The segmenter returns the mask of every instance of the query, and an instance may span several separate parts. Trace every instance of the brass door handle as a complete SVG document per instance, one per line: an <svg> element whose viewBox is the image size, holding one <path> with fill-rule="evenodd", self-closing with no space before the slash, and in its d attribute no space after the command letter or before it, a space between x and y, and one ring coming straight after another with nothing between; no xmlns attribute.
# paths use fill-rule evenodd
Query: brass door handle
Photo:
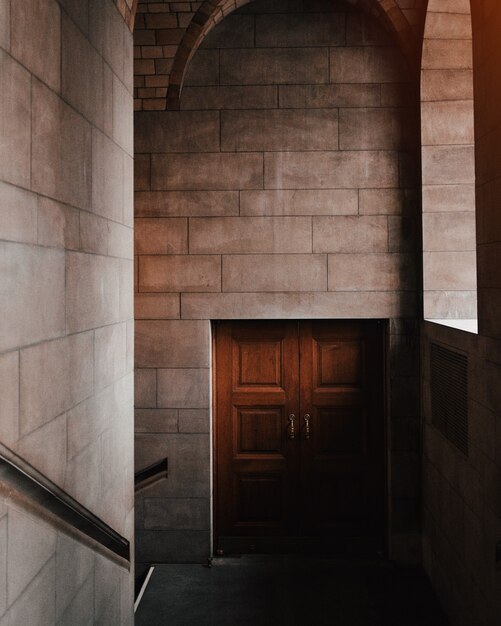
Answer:
<svg viewBox="0 0 501 626"><path fill-rule="evenodd" d="M294 414L290 414L288 418L289 422L289 424L287 430L288 438L291 440L295 439L295 423L294 425L295 416Z"/></svg>
<svg viewBox="0 0 501 626"><path fill-rule="evenodd" d="M304 416L305 426L305 439L310 439L310 426L309 422L311 417L309 414L305 414Z"/></svg>

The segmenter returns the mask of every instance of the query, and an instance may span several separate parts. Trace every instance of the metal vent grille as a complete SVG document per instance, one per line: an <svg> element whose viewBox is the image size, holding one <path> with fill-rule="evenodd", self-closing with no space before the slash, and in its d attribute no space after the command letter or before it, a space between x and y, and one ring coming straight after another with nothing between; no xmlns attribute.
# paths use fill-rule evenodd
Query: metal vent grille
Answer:
<svg viewBox="0 0 501 626"><path fill-rule="evenodd" d="M464 454L468 456L468 361L466 355L456 352L437 344L431 343L431 397L432 423L440 432Z"/></svg>

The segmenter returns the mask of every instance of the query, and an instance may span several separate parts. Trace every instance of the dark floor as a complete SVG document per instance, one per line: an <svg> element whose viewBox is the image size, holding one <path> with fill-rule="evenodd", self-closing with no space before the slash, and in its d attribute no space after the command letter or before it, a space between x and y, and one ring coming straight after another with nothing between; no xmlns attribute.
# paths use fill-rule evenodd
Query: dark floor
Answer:
<svg viewBox="0 0 501 626"><path fill-rule="evenodd" d="M136 614L136 626L213 626L278 626L283 625L328 626L447 626L448 622L441 612L427 579L420 569L397 566L386 561L342 560L329 558L284 556L252 556L237 558L214 559L212 568L195 565L157 565Z"/></svg>

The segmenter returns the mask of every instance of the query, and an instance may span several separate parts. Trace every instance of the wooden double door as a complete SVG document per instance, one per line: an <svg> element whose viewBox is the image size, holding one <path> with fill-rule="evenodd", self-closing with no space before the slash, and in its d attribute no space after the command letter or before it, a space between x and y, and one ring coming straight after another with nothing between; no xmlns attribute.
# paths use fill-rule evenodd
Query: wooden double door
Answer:
<svg viewBox="0 0 501 626"><path fill-rule="evenodd" d="M228 552L267 551L293 551L298 548L343 551L346 546L367 545L369 550L382 550L384 542L386 489L384 419L384 340L382 322L365 321L295 321L217 322L215 332L215 548Z"/></svg>

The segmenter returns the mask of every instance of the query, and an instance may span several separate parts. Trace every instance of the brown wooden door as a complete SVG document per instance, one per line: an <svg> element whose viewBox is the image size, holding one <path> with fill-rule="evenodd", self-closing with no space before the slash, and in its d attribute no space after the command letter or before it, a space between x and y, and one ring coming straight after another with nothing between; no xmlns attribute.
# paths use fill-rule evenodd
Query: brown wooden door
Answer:
<svg viewBox="0 0 501 626"><path fill-rule="evenodd" d="M260 321L256 322L219 322L216 326L215 364L215 410L215 516L216 546L227 551L270 550L292 550L306 538L321 537L322 541L371 536L383 537L385 490L383 418L383 346L381 328L377 322L307 321Z"/></svg>
<svg viewBox="0 0 501 626"><path fill-rule="evenodd" d="M346 537L382 537L384 532L385 490L385 451L383 410L384 406L384 363L380 328L376 322L352 321L322 322L300 322L300 379L301 383L300 400L302 422L301 445L301 462L303 533L314 536L319 535ZM309 438L304 415L309 415Z"/></svg>
<svg viewBox="0 0 501 626"><path fill-rule="evenodd" d="M298 478L298 452L295 440L287 437L288 416L298 410L299 396L299 360L297 326L294 322L230 322L218 324L216 346L216 396L217 400L216 419L216 514L218 534L231 536L284 535L294 532L297 519L295 494Z"/></svg>

